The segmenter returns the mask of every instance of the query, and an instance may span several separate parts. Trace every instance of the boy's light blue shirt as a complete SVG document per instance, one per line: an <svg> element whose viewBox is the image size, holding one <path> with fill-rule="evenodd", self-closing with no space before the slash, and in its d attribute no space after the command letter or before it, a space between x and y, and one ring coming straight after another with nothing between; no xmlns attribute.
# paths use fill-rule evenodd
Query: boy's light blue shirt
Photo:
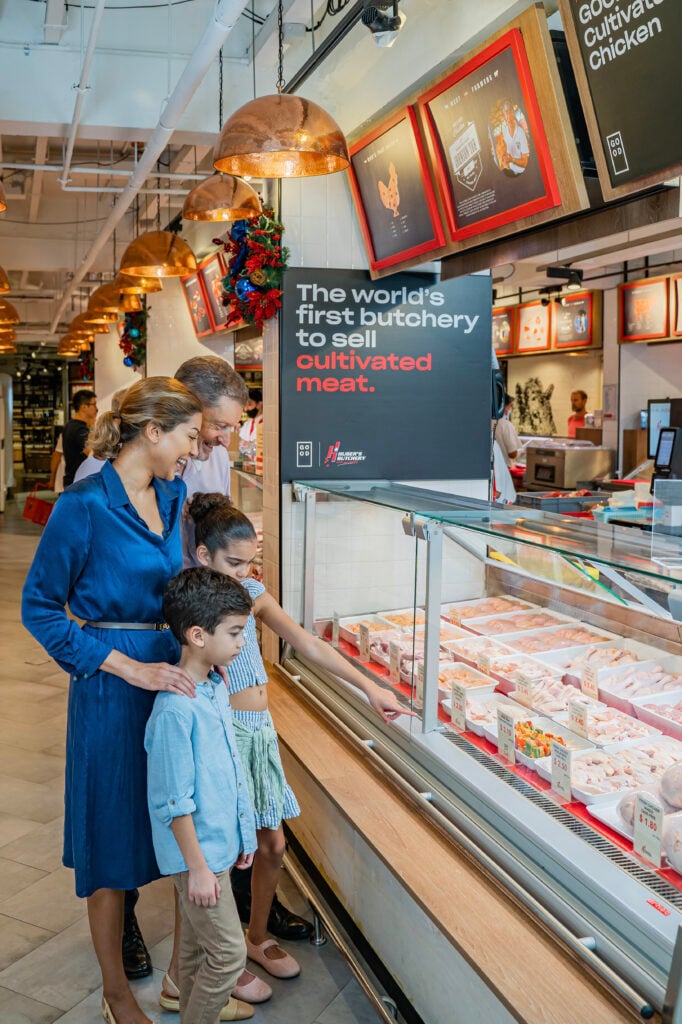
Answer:
<svg viewBox="0 0 682 1024"><path fill-rule="evenodd" d="M191 814L200 846L209 868L215 873L230 869L242 851L247 854L256 851L257 843L253 810L235 740L227 689L220 676L212 672L208 680L197 684L195 698L164 692L158 693L145 732L145 746L148 756L148 800L155 853L161 873L167 875L188 870L170 826L175 817Z"/></svg>

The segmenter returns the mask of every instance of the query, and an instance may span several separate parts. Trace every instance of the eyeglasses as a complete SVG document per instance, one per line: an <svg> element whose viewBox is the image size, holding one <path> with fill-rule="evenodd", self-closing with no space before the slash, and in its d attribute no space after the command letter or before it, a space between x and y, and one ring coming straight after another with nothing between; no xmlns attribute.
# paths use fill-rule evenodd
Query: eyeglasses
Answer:
<svg viewBox="0 0 682 1024"><path fill-rule="evenodd" d="M229 433L230 432L236 430L238 425L234 425L225 423L221 423L216 421L206 421L207 427L215 430L219 432Z"/></svg>

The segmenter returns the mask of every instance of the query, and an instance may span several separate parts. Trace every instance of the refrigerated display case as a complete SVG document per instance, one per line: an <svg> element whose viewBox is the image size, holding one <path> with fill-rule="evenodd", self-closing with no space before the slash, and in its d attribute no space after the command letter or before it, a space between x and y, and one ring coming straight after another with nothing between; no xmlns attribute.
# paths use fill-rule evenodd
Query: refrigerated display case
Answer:
<svg viewBox="0 0 682 1024"><path fill-rule="evenodd" d="M288 611L331 643L367 675L394 690L415 716L385 727L351 687L317 669L289 647L282 653L281 668L383 760L390 770L421 791L422 802L505 887L644 1017L674 1005L682 964L676 943L682 918L682 855L672 844L682 845L682 799L673 807L660 798L661 777L682 758L682 639L679 596L682 592L682 540L526 509L503 506L389 482L366 481L353 483L294 483L283 556L283 590ZM662 860L635 855L621 798L629 793L653 794L666 814ZM551 740L571 753L561 776L561 750L552 763Z"/></svg>

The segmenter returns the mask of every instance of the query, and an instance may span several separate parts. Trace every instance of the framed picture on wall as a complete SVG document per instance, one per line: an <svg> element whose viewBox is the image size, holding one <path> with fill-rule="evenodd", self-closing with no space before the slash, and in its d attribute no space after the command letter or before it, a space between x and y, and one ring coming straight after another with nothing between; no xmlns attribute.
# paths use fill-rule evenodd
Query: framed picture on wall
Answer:
<svg viewBox="0 0 682 1024"><path fill-rule="evenodd" d="M682 275L674 275L670 281L670 292L671 314L672 334L676 336L682 336Z"/></svg>
<svg viewBox="0 0 682 1024"><path fill-rule="evenodd" d="M624 342L665 338L669 336L668 278L647 279L619 286L620 326L619 341Z"/></svg>
<svg viewBox="0 0 682 1024"><path fill-rule="evenodd" d="M437 178L444 202L449 230L453 241L462 240L560 205L561 200L522 35L516 27L507 32L420 97L419 109L430 134Z"/></svg>
<svg viewBox="0 0 682 1024"><path fill-rule="evenodd" d="M517 307L497 307L492 310L492 338L494 351L497 356L507 356L512 354L514 350L516 314Z"/></svg>
<svg viewBox="0 0 682 1024"><path fill-rule="evenodd" d="M552 303L544 304L540 300L522 304L517 307L517 325L515 354L532 353L550 350L551 336Z"/></svg>
<svg viewBox="0 0 682 1024"><path fill-rule="evenodd" d="M196 335L200 337L213 333L213 327L208 310L208 303L198 273L195 273L181 279L181 282Z"/></svg>
<svg viewBox="0 0 682 1024"><path fill-rule="evenodd" d="M380 270L404 261L422 256L444 244L445 237L414 110L407 106L351 146L351 163L348 171L351 188L371 269Z"/></svg>
<svg viewBox="0 0 682 1024"><path fill-rule="evenodd" d="M214 331L219 331L225 329L230 309L222 305L222 299L223 287L222 282L226 272L221 254L215 253L202 262L199 267L199 273L207 302L207 310Z"/></svg>
<svg viewBox="0 0 682 1024"><path fill-rule="evenodd" d="M552 345L554 349L582 348L591 347L601 342L600 318L601 306L600 299L602 294L589 291L576 291L565 294L559 303L555 303L552 318Z"/></svg>

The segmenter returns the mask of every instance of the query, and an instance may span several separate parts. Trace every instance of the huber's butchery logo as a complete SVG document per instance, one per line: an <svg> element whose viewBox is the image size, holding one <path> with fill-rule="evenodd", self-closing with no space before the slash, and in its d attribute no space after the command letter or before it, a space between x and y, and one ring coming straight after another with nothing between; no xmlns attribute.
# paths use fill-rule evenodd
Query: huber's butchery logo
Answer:
<svg viewBox="0 0 682 1024"><path fill-rule="evenodd" d="M340 446L341 442L337 440L329 445L324 461L324 465L328 467L341 464L345 466L357 464L365 460L366 457L363 451L341 451Z"/></svg>

